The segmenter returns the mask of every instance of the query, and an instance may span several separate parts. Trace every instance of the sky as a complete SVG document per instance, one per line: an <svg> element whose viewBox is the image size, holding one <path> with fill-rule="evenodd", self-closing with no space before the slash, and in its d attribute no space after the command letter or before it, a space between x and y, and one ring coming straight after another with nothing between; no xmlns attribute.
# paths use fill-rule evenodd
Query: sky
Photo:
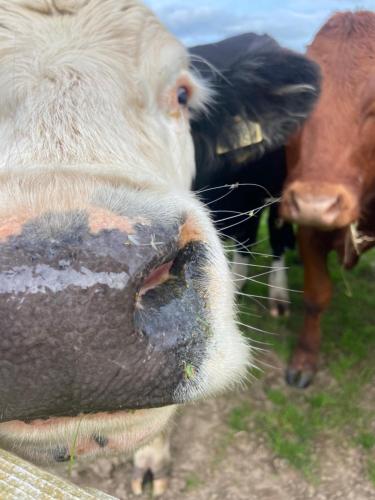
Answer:
<svg viewBox="0 0 375 500"><path fill-rule="evenodd" d="M314 35L334 11L363 9L375 10L375 0L197 0L144 0L175 35L184 42L187 46L191 46L220 40L229 36L245 32L266 33L272 36L282 45L300 51L304 51L307 44L313 39Z"/></svg>

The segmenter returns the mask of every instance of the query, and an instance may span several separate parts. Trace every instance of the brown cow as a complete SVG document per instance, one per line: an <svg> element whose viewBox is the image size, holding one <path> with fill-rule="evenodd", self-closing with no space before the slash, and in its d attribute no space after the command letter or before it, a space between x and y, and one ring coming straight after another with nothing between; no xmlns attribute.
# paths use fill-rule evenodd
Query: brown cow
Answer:
<svg viewBox="0 0 375 500"><path fill-rule="evenodd" d="M292 140L288 149L288 177L284 191L282 207L282 217L299 224L299 246L304 265L305 322L298 344L287 372L287 382L298 387L306 387L311 381L316 370L320 340L320 318L330 301L332 290L327 263L328 251L336 250L345 268L351 268L356 264L361 253L375 245L375 12L337 13L322 27L306 54L321 66L323 79L322 94L315 110L300 132Z"/></svg>

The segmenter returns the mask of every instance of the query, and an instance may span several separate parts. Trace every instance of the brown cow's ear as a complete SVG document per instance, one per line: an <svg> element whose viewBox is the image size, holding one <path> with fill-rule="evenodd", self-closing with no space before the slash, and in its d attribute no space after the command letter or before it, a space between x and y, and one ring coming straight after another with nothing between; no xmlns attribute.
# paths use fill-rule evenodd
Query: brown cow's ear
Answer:
<svg viewBox="0 0 375 500"><path fill-rule="evenodd" d="M223 71L211 74L211 85L215 90L214 100L208 114L196 117L191 124L197 152L197 162L213 160L219 151L232 151L238 149L243 138L239 137L239 122L242 130L247 126L249 131L248 138L253 133L255 125L262 138L261 146L262 152L275 149L286 143L290 135L296 131L312 110L319 96L321 79L319 67L304 56L276 46L264 48L259 47L244 54Z"/></svg>

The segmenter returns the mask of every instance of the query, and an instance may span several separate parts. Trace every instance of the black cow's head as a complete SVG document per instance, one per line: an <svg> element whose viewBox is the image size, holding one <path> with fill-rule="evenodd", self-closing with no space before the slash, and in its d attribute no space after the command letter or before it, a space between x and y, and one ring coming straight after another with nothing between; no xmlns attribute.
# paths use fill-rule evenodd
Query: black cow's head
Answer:
<svg viewBox="0 0 375 500"><path fill-rule="evenodd" d="M198 168L205 168L220 154L232 154L238 162L254 155L258 156L285 144L288 138L309 115L320 93L320 71L316 64L304 56L281 47L271 38L265 35L261 36L249 33L224 40L218 43L190 48L193 67L210 82L213 90L213 101L208 113L196 116L191 123L196 149L196 159Z"/></svg>

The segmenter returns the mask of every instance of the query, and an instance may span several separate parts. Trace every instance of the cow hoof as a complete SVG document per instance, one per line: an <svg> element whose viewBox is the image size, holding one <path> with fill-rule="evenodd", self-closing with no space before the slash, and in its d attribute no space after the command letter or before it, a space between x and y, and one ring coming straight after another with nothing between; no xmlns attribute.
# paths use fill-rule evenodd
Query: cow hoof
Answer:
<svg viewBox="0 0 375 500"><path fill-rule="evenodd" d="M275 318L284 317L288 317L290 316L290 312L289 305L287 304L277 303L279 304L270 307L270 312L271 316Z"/></svg>
<svg viewBox="0 0 375 500"><path fill-rule="evenodd" d="M315 375L315 371L311 369L302 370L293 368L288 366L286 373L286 380L287 384L293 387L300 389L304 389L308 387L312 382Z"/></svg>
<svg viewBox="0 0 375 500"><path fill-rule="evenodd" d="M140 496L143 492L143 487L147 482L151 482L152 486L152 496L159 497L167 490L169 482L170 462L170 457L169 440L168 436L164 434L159 434L152 442L135 452L134 459L134 466L131 486L134 494Z"/></svg>
<svg viewBox="0 0 375 500"><path fill-rule="evenodd" d="M133 494L137 496L142 495L144 486L148 482L152 482L152 497L159 497L165 493L168 488L169 480L167 476L161 477L161 475L156 476L150 469L140 469L135 466L133 473L133 477L131 483L131 487Z"/></svg>

